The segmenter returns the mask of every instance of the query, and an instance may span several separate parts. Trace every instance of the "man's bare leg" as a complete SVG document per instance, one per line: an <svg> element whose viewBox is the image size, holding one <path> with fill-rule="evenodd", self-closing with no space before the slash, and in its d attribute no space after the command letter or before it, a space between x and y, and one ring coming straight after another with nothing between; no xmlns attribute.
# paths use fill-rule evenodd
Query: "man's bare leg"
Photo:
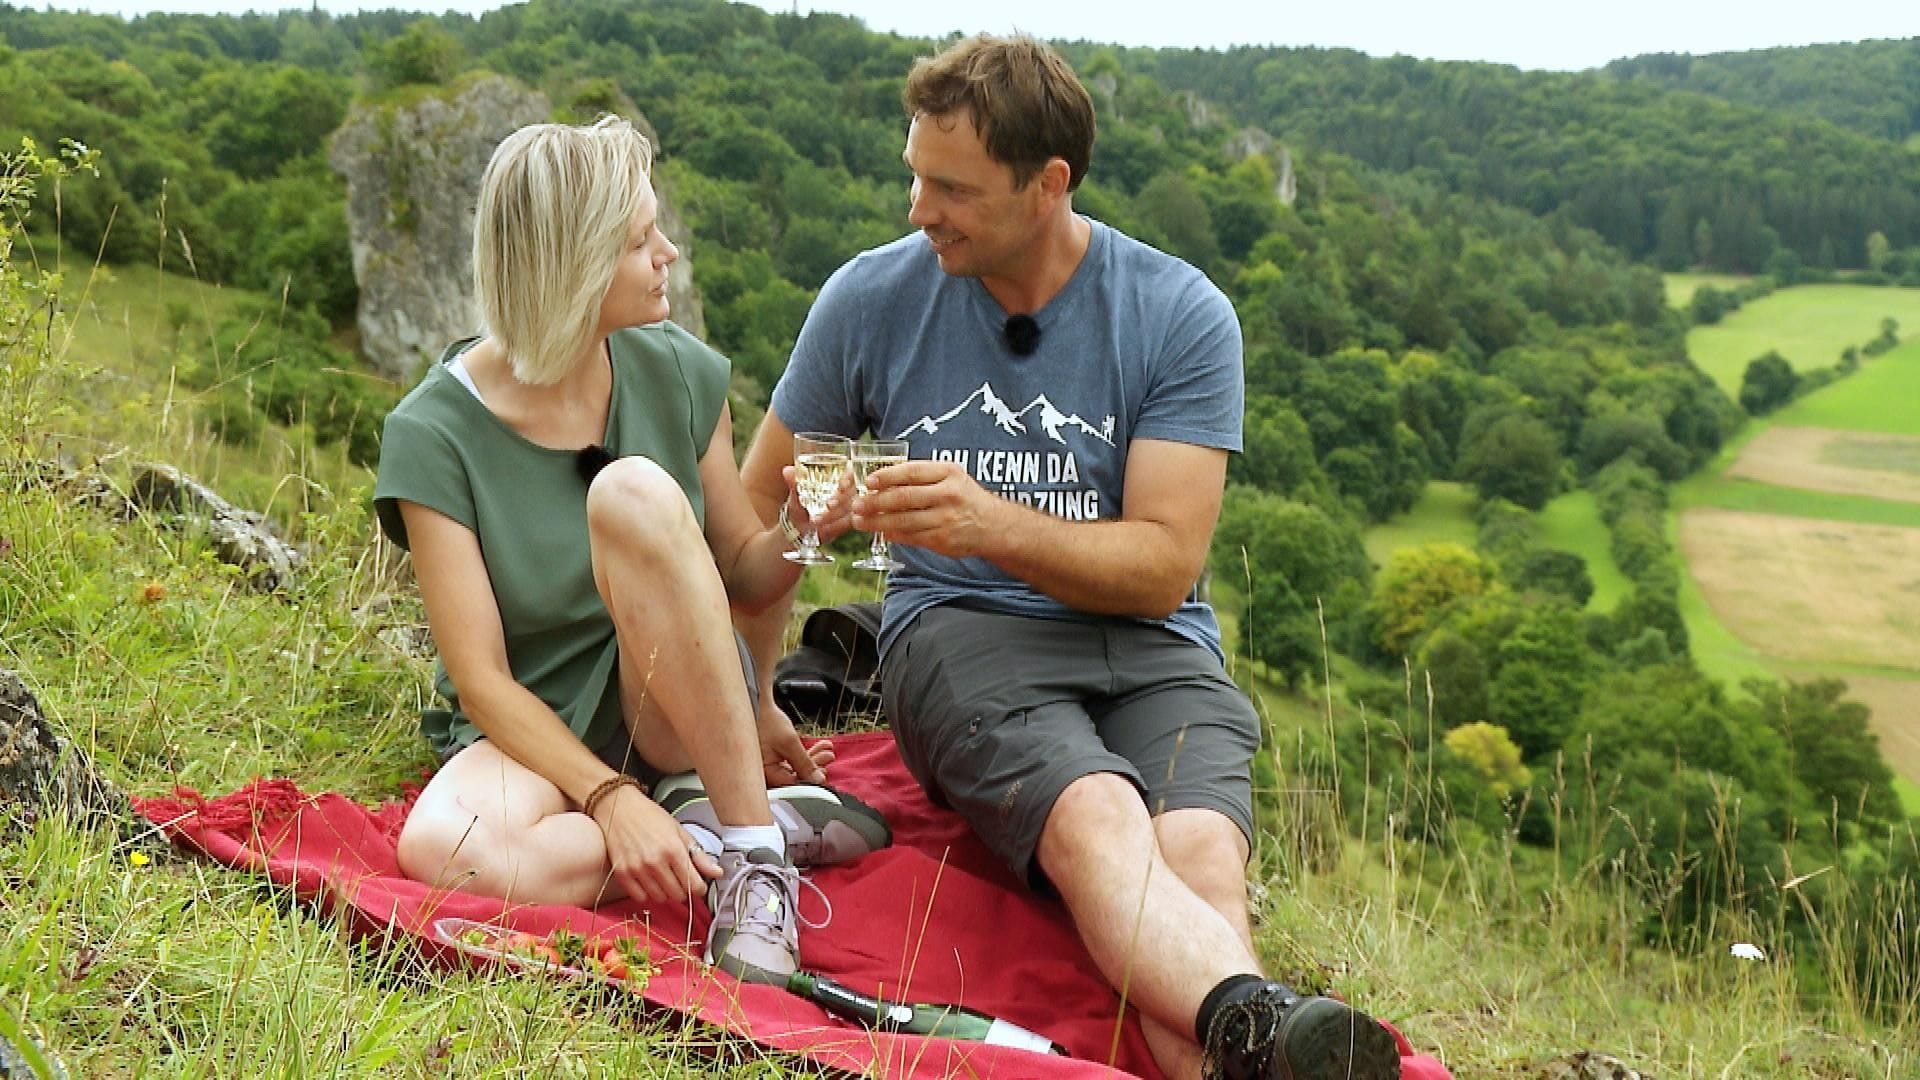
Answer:
<svg viewBox="0 0 1920 1080"><path fill-rule="evenodd" d="M1199 1076L1201 1056L1194 1031L1195 1015L1206 994L1229 975L1258 972L1257 962L1246 942L1244 915L1238 928L1185 883L1165 859L1153 820L1132 783L1117 774L1095 773L1075 781L1058 797L1042 833L1036 859L1067 905L1079 933L1100 970L1147 1017L1149 1045L1163 1071L1182 1080Z"/></svg>

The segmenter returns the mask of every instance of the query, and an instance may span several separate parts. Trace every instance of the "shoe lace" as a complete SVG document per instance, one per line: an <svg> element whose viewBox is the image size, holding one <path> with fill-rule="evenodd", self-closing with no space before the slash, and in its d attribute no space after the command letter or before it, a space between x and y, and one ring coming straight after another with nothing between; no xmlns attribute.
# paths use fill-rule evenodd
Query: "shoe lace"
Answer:
<svg viewBox="0 0 1920 1080"><path fill-rule="evenodd" d="M1211 1080L1238 1080L1252 1076L1277 1039L1288 1002L1282 996L1263 990L1224 1005L1214 1015L1205 1037L1203 1075Z"/></svg>
<svg viewBox="0 0 1920 1080"><path fill-rule="evenodd" d="M797 922L810 929L823 929L832 919L832 903L820 887L793 866L771 863L748 863L743 866L728 895L736 928L751 922L764 923L766 913L779 910L792 911ZM802 913L799 902L799 888L803 884L818 898L826 909L825 917L819 922L811 921ZM784 908L768 906L766 898L769 888L777 893Z"/></svg>

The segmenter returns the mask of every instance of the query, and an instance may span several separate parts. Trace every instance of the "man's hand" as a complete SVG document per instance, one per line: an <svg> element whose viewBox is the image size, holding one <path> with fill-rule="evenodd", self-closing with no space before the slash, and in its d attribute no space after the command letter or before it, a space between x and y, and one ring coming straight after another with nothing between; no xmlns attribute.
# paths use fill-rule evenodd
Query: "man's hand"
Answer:
<svg viewBox="0 0 1920 1080"><path fill-rule="evenodd" d="M818 740L810 747L803 744L789 717L768 697L763 697L756 708L756 722L761 748L765 779L769 788L801 783L823 783L826 779L825 767L836 757L828 740Z"/></svg>
<svg viewBox="0 0 1920 1080"><path fill-rule="evenodd" d="M957 462L916 460L878 470L868 477L869 494L853 498L853 527L869 532L884 532L890 541L912 545L949 557L990 556L991 545L1005 534L1004 515L1013 504L983 489Z"/></svg>

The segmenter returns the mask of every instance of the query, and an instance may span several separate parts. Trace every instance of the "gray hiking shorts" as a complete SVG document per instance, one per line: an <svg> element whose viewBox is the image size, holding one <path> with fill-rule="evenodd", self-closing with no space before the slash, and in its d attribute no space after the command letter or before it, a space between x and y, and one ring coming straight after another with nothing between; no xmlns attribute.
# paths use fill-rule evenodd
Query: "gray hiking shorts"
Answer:
<svg viewBox="0 0 1920 1080"><path fill-rule="evenodd" d="M882 661L883 702L904 762L935 803L955 809L1020 879L1038 890L1048 887L1034 857L1043 827L1058 796L1077 778L1111 772L1129 779L1152 813L1200 807L1226 815L1252 841L1251 761L1260 741L1260 724L1251 704L1209 650L1163 627L1127 622L1086 623L989 613L947 604L924 611L903 630Z"/></svg>

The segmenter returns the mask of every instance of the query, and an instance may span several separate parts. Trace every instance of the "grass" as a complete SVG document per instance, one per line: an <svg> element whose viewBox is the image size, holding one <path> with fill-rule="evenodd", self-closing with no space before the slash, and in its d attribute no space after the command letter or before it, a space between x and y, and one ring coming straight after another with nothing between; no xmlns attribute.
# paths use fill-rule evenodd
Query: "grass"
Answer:
<svg viewBox="0 0 1920 1080"><path fill-rule="evenodd" d="M1550 547L1575 553L1584 560L1594 584L1594 592L1587 605L1589 610L1609 611L1631 592L1632 584L1614 562L1610 547L1611 538L1592 494L1584 489L1558 496L1534 517L1542 529L1542 539Z"/></svg>
<svg viewBox="0 0 1920 1080"><path fill-rule="evenodd" d="M1894 784L1895 789L1901 800L1904 809L1909 817L1920 817L1920 784L1903 777L1895 777Z"/></svg>
<svg viewBox="0 0 1920 1080"><path fill-rule="evenodd" d="M1372 526L1365 531L1364 544L1369 557L1376 566L1384 566L1395 550L1432 543L1451 542L1473 548L1477 533L1474 515L1477 498L1471 486L1455 482L1436 481L1429 483L1414 507L1390 521Z"/></svg>
<svg viewBox="0 0 1920 1080"><path fill-rule="evenodd" d="M1690 304L1695 293L1702 286L1710 286L1723 291L1730 291L1752 280L1751 276L1717 273L1670 273L1663 275L1667 306L1683 310Z"/></svg>
<svg viewBox="0 0 1920 1080"><path fill-rule="evenodd" d="M1699 507L1706 507L1865 524L1920 528L1920 504L1847 494L1775 486L1742 479L1703 475L1688 479L1672 489L1673 505L1677 511Z"/></svg>
<svg viewBox="0 0 1920 1080"><path fill-rule="evenodd" d="M1902 321L1903 336L1911 339L1880 357L1867 360L1859 371L1792 403L1769 418L1771 423L1833 428L1874 433L1920 436L1920 311L1914 322Z"/></svg>
<svg viewBox="0 0 1920 1080"><path fill-rule="evenodd" d="M1809 285L1783 289L1749 303L1724 318L1718 325L1695 327L1687 334L1687 349L1694 362L1729 393L1737 396L1747 363L1769 351L1779 351L1797 371L1834 365L1846 347L1863 345L1878 335L1882 318L1896 318L1906 337L1920 333L1920 289L1838 285Z"/></svg>

